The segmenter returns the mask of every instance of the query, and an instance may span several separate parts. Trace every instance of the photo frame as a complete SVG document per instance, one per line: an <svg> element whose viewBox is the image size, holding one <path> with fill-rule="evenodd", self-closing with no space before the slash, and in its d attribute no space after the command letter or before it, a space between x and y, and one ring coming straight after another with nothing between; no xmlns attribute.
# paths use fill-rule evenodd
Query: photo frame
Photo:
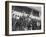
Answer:
<svg viewBox="0 0 46 37"><path fill-rule="evenodd" d="M21 35L26 35L39 34L45 34L45 3L41 3L31 2L26 2L12 1L5 1L5 35L8 36L13 36L18 35L16 36Z"/></svg>

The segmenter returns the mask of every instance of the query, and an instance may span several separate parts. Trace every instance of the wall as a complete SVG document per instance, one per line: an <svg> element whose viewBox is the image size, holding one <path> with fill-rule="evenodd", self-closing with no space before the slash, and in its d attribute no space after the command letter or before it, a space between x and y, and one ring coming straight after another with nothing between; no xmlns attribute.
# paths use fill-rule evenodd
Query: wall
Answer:
<svg viewBox="0 0 46 37"><path fill-rule="evenodd" d="M8 37L8 36L5 36L5 2L6 0L0 0L0 37ZM16 37L46 37L46 34L36 34L36 35L24 35L24 36L16 36ZM24 2L27 1L27 2L41 2L42 3L42 2L45 3L46 6L46 0L16 0L16 1L24 1ZM45 13L45 19L46 19L46 13ZM9 37L15 37L15 36L9 36ZM46 22L45 22L45 26L46 26ZM45 8L46 9L46 7ZM46 29L45 30L46 31ZM12 0L13 1L13 0ZM14 1L15 1L15 0ZM45 10L46 11L46 10ZM45 20L46 21L46 20ZM45 27L46 28L46 27ZM45 32L46 33L46 32Z"/></svg>

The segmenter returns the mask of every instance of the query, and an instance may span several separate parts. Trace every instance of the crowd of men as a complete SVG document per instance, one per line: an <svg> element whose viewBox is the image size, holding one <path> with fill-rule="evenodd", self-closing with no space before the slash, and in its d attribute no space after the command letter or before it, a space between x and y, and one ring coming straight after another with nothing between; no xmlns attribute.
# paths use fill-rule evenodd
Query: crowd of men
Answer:
<svg viewBox="0 0 46 37"><path fill-rule="evenodd" d="M28 11L29 13L26 13L27 11L22 10L23 8L21 8L20 10L19 9L17 10L17 8L20 8L20 7L15 8L15 10L13 11L13 14L12 14L14 17L12 17L12 29L13 31L38 30L41 29L41 20L37 20L37 19L32 18L33 16L36 16L39 17L39 14L37 13L37 11L34 10L35 13L34 12L32 17L29 17L30 15L32 15L31 13ZM23 15L22 14L19 16L19 14L16 15L17 11L23 13ZM29 14L26 16L26 14ZM26 9L26 8L25 9ZM27 9L28 10L28 9ZM16 12L15 11L16 11ZM14 13L15 12L15 13ZM26 14L25 13L26 13ZM35 14L35 15L34 15Z"/></svg>

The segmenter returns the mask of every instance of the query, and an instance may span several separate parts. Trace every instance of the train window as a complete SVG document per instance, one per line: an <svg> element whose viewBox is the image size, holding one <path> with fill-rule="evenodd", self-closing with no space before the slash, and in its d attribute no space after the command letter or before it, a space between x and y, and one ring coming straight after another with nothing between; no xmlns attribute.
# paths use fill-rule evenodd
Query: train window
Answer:
<svg viewBox="0 0 46 37"><path fill-rule="evenodd" d="M33 16L35 16L39 17L39 11L35 10L33 10L33 14L32 12Z"/></svg>

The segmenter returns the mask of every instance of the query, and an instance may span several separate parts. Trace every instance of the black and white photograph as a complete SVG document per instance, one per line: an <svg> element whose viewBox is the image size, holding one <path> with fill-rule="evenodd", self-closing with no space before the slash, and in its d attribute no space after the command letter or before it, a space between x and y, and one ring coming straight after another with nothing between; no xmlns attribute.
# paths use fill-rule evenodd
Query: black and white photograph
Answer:
<svg viewBox="0 0 46 37"><path fill-rule="evenodd" d="M30 7L26 6L12 6L12 31L21 31L34 30L40 30L41 28L41 18L40 20L41 12L40 14L41 10L40 12L41 7L34 7L28 6ZM35 9L35 8L39 9L39 11ZM34 8L34 9L33 10L33 8Z"/></svg>
<svg viewBox="0 0 46 37"><path fill-rule="evenodd" d="M33 3L29 2L31 3L27 2L9 2L9 32L10 36L12 33L14 35L15 34L19 35L17 34L34 34L37 33L35 34L40 33L44 33L44 3Z"/></svg>

